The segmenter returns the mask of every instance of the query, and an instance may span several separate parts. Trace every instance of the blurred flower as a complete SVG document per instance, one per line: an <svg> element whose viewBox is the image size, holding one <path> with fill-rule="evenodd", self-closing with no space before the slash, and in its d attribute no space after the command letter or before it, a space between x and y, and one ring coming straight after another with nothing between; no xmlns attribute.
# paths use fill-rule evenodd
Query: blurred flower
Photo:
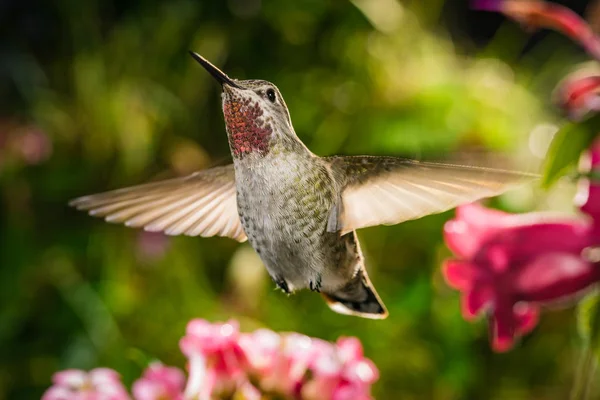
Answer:
<svg viewBox="0 0 600 400"><path fill-rule="evenodd" d="M258 330L253 333L240 335L240 344L246 355L251 379L257 381L264 390L293 398L312 399L369 399L370 386L378 379L378 371L372 362L364 357L360 341L355 338L342 338L335 344L295 333L291 333L281 336L269 330Z"/></svg>
<svg viewBox="0 0 600 400"><path fill-rule="evenodd" d="M526 26L532 28L548 28L556 30L568 36L572 39L580 43L591 56L600 61L600 42L589 25L578 15L566 7L553 3L540 0L474 0L472 4L475 9L500 12Z"/></svg>
<svg viewBox="0 0 600 400"><path fill-rule="evenodd" d="M129 395L121 382L119 374L112 370L107 368L98 368L87 372L80 370L71 369L58 372L53 376L53 381L54 385L47 390L42 397L42 400L122 400L129 399Z"/></svg>
<svg viewBox="0 0 600 400"><path fill-rule="evenodd" d="M596 112L600 111L600 76L597 72L591 73L584 71L577 71L564 79L557 87L554 93L555 101L571 120L577 121L581 120L590 112Z"/></svg>
<svg viewBox="0 0 600 400"><path fill-rule="evenodd" d="M41 130L34 127L29 127L19 134L15 139L15 146L22 159L29 165L37 165L49 158L52 152L52 143L46 133Z"/></svg>
<svg viewBox="0 0 600 400"><path fill-rule="evenodd" d="M186 334L180 341L180 347L189 360L189 378L186 385L184 374L177 368L165 366L158 362L151 364L133 385L134 400L181 400L186 399L203 400L220 399L261 400L265 394L273 398L307 400L371 400L370 387L380 376L374 363L364 357L362 346L358 338L340 338L335 344L296 333L279 334L267 329L260 329L250 333L240 334L237 321L212 324L205 320L195 319L188 323ZM117 374L113 370L99 369L87 373L77 370L69 370L58 373L54 376L55 385L46 392L44 400L119 400L128 398Z"/></svg>
<svg viewBox="0 0 600 400"><path fill-rule="evenodd" d="M245 355L245 359L247 364L247 368L251 374L264 377L273 375L278 368L279 356L282 341L280 335L268 329L259 329L251 333L242 334L239 339L239 344Z"/></svg>
<svg viewBox="0 0 600 400"><path fill-rule="evenodd" d="M242 365L245 364L243 352L238 343L239 331L238 323L232 320L221 324L212 324L207 321L199 319L194 319L188 323L185 336L180 340L180 348L190 361L189 368L189 378L185 391L185 397L192 397L197 396L202 399L208 398L213 391L223 391L232 390L243 377Z"/></svg>
<svg viewBox="0 0 600 400"><path fill-rule="evenodd" d="M378 378L378 370L370 360L364 358L361 343L355 338L340 338L334 347L325 341L326 347L321 347L319 351L315 351L310 365L313 376L312 380L307 383L302 392L304 399L331 399L335 400L370 399L370 387Z"/></svg>
<svg viewBox="0 0 600 400"><path fill-rule="evenodd" d="M444 268L444 275L449 285L463 292L462 299L462 314L467 319L471 319L483 311L489 311L492 334L492 347L497 351L505 351L511 348L515 338L531 331L538 321L539 306L570 297L600 280L600 269L582 255L587 250L600 243L600 237L594 234L592 224L585 220L563 219L550 220L542 214L511 215L472 204L458 207L456 218L446 223L444 232L447 245L459 259L446 261Z"/></svg>
<svg viewBox="0 0 600 400"><path fill-rule="evenodd" d="M47 160L51 156L53 148L51 140L46 132L34 125L24 125L18 122L9 120L0 120L0 165L8 161L17 162L20 164L35 165L39 164Z"/></svg>
<svg viewBox="0 0 600 400"><path fill-rule="evenodd" d="M313 339L307 336L295 333L280 335L265 329L261 329L249 334L243 334L240 338L240 345L244 352L248 367L248 373L251 378L259 382L261 387L270 392L275 392L287 396L297 396L307 372L310 360L313 354L315 342L319 339Z"/></svg>
<svg viewBox="0 0 600 400"><path fill-rule="evenodd" d="M132 389L134 400L183 400L183 390L185 383L185 376L179 368L165 366L159 362L151 363L144 372L141 378L134 382Z"/></svg>
<svg viewBox="0 0 600 400"><path fill-rule="evenodd" d="M170 240L168 236L161 232L150 232L142 230L137 234L137 252L140 259L147 261L156 260L162 258L168 249Z"/></svg>

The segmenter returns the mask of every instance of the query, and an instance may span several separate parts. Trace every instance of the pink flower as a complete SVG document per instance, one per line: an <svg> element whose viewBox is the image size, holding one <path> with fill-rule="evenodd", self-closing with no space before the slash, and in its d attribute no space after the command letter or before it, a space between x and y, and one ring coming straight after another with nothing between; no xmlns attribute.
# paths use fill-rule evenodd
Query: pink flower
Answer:
<svg viewBox="0 0 600 400"><path fill-rule="evenodd" d="M462 292L462 314L467 319L472 319L483 311L489 311L492 334L492 346L497 351L505 351L511 348L515 338L531 331L537 322L540 305L571 297L600 279L600 269L583 256L586 250L600 243L599 236L594 236L592 224L584 220L552 219L541 214L511 215L473 204L457 208L457 217L445 225L445 240L459 260L448 260L444 266L444 275L449 285Z"/></svg>
<svg viewBox="0 0 600 400"><path fill-rule="evenodd" d="M362 344L355 338L340 338L334 346L326 342L320 343L318 350L312 352L313 356L309 366L313 377L302 390L303 398L310 399L330 399L335 400L370 399L370 387L379 377L377 369L374 364L363 356ZM328 347L322 347L324 343L328 344Z"/></svg>
<svg viewBox="0 0 600 400"><path fill-rule="evenodd" d="M24 131L15 138L16 147L21 157L27 164L34 165L40 164L51 156L52 152L52 142L46 133L35 127L26 127Z"/></svg>
<svg viewBox="0 0 600 400"><path fill-rule="evenodd" d="M270 358L269 367L262 370L259 379L261 386L268 391L273 391L286 396L296 396L300 391L305 379L315 346L325 342L296 333L289 333L280 336L277 352L273 352L274 349L266 346L262 346L262 350L266 350L265 355ZM275 344L274 340L271 344Z"/></svg>
<svg viewBox="0 0 600 400"><path fill-rule="evenodd" d="M189 378L185 391L185 397L191 397L196 396L202 399L208 398L213 391L224 391L233 390L236 384L244 378L242 367L245 363L244 355L238 343L239 331L238 323L232 320L221 324L213 324L201 319L194 319L188 323L185 336L180 340L180 348L190 361L189 368Z"/></svg>
<svg viewBox="0 0 600 400"><path fill-rule="evenodd" d="M137 236L137 252L140 259L144 261L149 261L160 260L168 250L170 242L170 238L162 232L151 232L141 230Z"/></svg>
<svg viewBox="0 0 600 400"><path fill-rule="evenodd" d="M370 400L370 387L378 378L378 371L372 362L364 357L361 342L355 338L342 338L335 344L296 333L278 334L264 328L248 334L239 334L237 321L213 324L196 318L188 323L186 334L180 341L181 350L189 359L189 378L186 385L184 373L177 368L165 366L159 362L151 364L133 385L134 400L210 400L220 398L233 398L243 400L260 400L265 395L288 399L361 400ZM55 385L45 393L43 400L123 400L129 398L116 373L107 369L97 369L87 373L77 370L69 370L54 374Z"/></svg>
<svg viewBox="0 0 600 400"><path fill-rule="evenodd" d="M248 373L252 381L258 382L260 387L268 392L292 398L315 399L355 399L369 398L370 387L378 378L377 369L371 361L364 358L360 341L355 338L342 338L335 344L318 339L295 333L280 335L268 330L258 330L253 333L240 335L240 345L244 351L248 366Z"/></svg>
<svg viewBox="0 0 600 400"><path fill-rule="evenodd" d="M474 8L482 10L500 12L522 24L528 27L537 28L548 28L556 30L568 36L572 39L580 43L591 56L600 61L600 42L589 25L584 20L571 10L563 6L553 3L540 0L476 0L472 2Z"/></svg>
<svg viewBox="0 0 600 400"><path fill-rule="evenodd" d="M42 400L124 400L129 399L129 395L120 380L119 374L112 370L107 368L98 368L87 372L80 370L71 369L58 372L53 375L53 381L54 385L47 390L42 397Z"/></svg>
<svg viewBox="0 0 600 400"><path fill-rule="evenodd" d="M135 400L183 400L183 390L185 383L185 376L179 368L165 366L159 362L154 362L145 370L141 378L135 381L132 388L133 396Z"/></svg>
<svg viewBox="0 0 600 400"><path fill-rule="evenodd" d="M581 70L571 74L560 83L554 93L555 100L561 108L571 120L580 121L591 112L596 112L600 111L600 76L596 75L596 72L590 72Z"/></svg>
<svg viewBox="0 0 600 400"><path fill-rule="evenodd" d="M267 329L259 329L254 332L240 335L239 340L239 344L244 353L247 364L246 368L250 374L258 376L269 376L275 373L278 366L280 353L282 344L282 340L279 334Z"/></svg>

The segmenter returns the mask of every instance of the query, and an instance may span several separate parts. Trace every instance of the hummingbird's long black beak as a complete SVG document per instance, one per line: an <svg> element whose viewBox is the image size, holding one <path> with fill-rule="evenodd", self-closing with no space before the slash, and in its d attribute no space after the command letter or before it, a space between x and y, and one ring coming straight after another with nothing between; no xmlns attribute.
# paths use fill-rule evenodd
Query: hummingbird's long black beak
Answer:
<svg viewBox="0 0 600 400"><path fill-rule="evenodd" d="M238 88L242 88L231 79L223 72L207 60L198 54L192 51L190 51L191 56L201 65L222 85L226 85Z"/></svg>

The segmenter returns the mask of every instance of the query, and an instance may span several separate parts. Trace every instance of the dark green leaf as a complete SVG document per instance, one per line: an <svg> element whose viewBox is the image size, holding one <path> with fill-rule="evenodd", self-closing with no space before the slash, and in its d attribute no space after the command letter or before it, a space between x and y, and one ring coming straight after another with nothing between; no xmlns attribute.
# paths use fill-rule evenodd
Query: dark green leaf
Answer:
<svg viewBox="0 0 600 400"><path fill-rule="evenodd" d="M595 354L597 358L600 358L600 292L597 290L587 295L578 305L577 316L578 329L580 334L586 343Z"/></svg>
<svg viewBox="0 0 600 400"><path fill-rule="evenodd" d="M600 130L600 115L596 115L580 123L568 123L561 128L554 138L548 152L542 184L546 188L550 186L570 169L576 165L582 151L589 147L591 143Z"/></svg>

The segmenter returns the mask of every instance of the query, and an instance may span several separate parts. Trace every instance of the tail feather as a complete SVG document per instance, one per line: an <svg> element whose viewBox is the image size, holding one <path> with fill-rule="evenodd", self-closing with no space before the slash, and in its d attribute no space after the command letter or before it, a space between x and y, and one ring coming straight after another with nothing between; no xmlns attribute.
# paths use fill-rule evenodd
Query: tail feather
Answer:
<svg viewBox="0 0 600 400"><path fill-rule="evenodd" d="M323 296L329 307L334 311L338 313L373 319L384 319L388 317L388 312L369 279L365 270L363 269L346 285L332 293L322 293Z"/></svg>

